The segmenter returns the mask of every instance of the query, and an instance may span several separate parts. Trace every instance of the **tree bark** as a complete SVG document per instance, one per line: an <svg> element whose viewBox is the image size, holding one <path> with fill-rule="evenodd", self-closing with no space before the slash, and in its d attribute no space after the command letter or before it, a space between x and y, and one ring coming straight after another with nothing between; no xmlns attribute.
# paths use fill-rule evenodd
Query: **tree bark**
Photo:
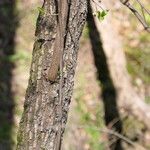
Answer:
<svg viewBox="0 0 150 150"><path fill-rule="evenodd" d="M63 95L62 104L62 116L60 119L59 113L60 109L59 105L60 75L58 74L56 81L52 83L45 77L46 73L50 66L52 62L52 58L54 49L54 44L56 40L57 12L57 4L56 0L45 0L42 7L42 9L45 11L40 13L37 23L37 27L35 35L35 41L33 51L33 55L31 67L30 72L30 77L26 94L23 115L21 120L19 129L18 134L18 139L17 150L37 150L41 149L54 150L57 144L58 128L59 123L62 122L61 137L64 131L67 120L67 116L70 102L72 95L73 88L74 82L74 76L76 64L78 47L79 45L79 40L84 24L86 20L87 8L87 2L84 0L75 0L71 1L68 5L69 11L69 15L67 27L67 32L65 38L65 48L63 54L63 73L62 77L63 85L61 90Z"/></svg>

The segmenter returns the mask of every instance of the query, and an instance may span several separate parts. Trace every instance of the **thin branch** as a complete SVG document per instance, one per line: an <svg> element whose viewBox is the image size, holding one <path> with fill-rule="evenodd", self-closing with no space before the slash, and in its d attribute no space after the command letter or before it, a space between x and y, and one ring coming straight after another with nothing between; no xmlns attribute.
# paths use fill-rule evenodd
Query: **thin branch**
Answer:
<svg viewBox="0 0 150 150"><path fill-rule="evenodd" d="M127 143L135 147L137 145L135 143L130 140L126 137L110 129L102 129L99 131L109 134L111 134L123 140Z"/></svg>
<svg viewBox="0 0 150 150"><path fill-rule="evenodd" d="M145 16L145 14L141 15L129 2L129 0L124 0L126 1L120 0L122 4L123 4L131 10L131 11L137 18L141 23L143 25L144 29L150 33L150 27L146 21ZM136 0L140 5L143 10L141 11L145 10L148 14L149 16L150 14L150 13L143 5L139 0ZM143 11L142 13L144 13Z"/></svg>
<svg viewBox="0 0 150 150"><path fill-rule="evenodd" d="M96 4L100 9L104 10L104 9L99 3L94 0L91 1Z"/></svg>
<svg viewBox="0 0 150 150"><path fill-rule="evenodd" d="M138 0L136 0L143 9L150 15L150 11L146 9L142 3Z"/></svg>
<svg viewBox="0 0 150 150"><path fill-rule="evenodd" d="M101 129L100 129L96 127L86 126L81 126L83 125L79 126L74 126L73 124L73 128L74 127L81 129L89 128L94 130L97 131L102 132L113 135L121 139L127 143L133 146L134 147L138 146L136 145L138 144L136 144L126 137L110 129L103 129L105 128Z"/></svg>

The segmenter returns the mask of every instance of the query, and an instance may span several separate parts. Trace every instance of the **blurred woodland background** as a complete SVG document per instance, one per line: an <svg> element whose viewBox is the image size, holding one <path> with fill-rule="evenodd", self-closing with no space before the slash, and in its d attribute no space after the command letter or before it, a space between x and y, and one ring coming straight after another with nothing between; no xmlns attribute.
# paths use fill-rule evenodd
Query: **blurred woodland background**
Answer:
<svg viewBox="0 0 150 150"><path fill-rule="evenodd" d="M80 41L80 47L78 57L78 64L76 70L74 94L71 103L68 121L63 142L63 150L104 150L117 141L119 143L118 136L111 132L112 127L118 131L122 141L124 149L150 149L150 63L150 34L143 30L142 26L131 12L118 1L114 0L102 0L102 6L110 10L104 21L99 22L89 13L86 25ZM41 7L42 0L1 0L0 3L0 150L15 149L17 130L22 113L25 94L28 82L30 65L32 56L32 52L36 22L39 11L38 7ZM145 6L150 10L150 2L143 0ZM148 23L150 24L150 18L147 14ZM117 120L113 118L118 118Z"/></svg>

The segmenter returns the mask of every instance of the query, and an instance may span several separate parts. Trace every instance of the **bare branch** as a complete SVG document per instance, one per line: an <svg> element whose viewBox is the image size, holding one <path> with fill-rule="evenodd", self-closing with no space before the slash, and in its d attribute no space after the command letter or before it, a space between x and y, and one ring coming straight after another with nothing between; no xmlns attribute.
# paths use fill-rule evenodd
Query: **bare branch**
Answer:
<svg viewBox="0 0 150 150"><path fill-rule="evenodd" d="M104 10L104 8L100 5L101 1L99 2L98 2L95 0L91 0L91 2L92 2L102 10Z"/></svg>
<svg viewBox="0 0 150 150"><path fill-rule="evenodd" d="M138 0L136 0L145 11L150 15L150 11L146 9L142 3Z"/></svg>
<svg viewBox="0 0 150 150"><path fill-rule="evenodd" d="M142 149L140 150L145 150L144 147L143 147L140 145L136 143L135 143L125 136L121 134L120 134L112 129L104 128L100 128L93 126L84 125L80 125L76 126L77 125L71 125L73 126L65 127L69 129L73 128L84 129L90 129L94 130L98 132L99 132L103 133L101 132L108 134L113 135L118 138L123 140L125 142L129 144L135 148L139 147L140 148Z"/></svg>
<svg viewBox="0 0 150 150"><path fill-rule="evenodd" d="M146 9L144 5L139 1L141 0L136 0L139 5L140 5L141 9L141 12L143 13L141 13L131 5L129 1L131 0L120 0L122 4L123 4L131 10L131 11L137 18L141 23L143 25L144 29L150 33L150 27L147 22L146 19L144 11L150 16L150 11Z"/></svg>

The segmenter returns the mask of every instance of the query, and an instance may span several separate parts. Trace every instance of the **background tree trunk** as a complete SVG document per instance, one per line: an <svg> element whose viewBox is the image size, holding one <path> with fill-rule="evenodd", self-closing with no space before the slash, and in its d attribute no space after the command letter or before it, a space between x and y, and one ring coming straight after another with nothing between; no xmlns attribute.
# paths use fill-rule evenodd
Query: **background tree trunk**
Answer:
<svg viewBox="0 0 150 150"><path fill-rule="evenodd" d="M45 0L43 6L44 13L40 13L37 23L36 35L35 33L36 39L34 45L32 63L30 73L30 77L28 87L26 94L24 109L24 112L20 123L20 127L18 133L18 142L17 149L37 149L44 149L53 150L57 144L57 140L58 124L62 121L64 129L63 127L61 134L63 133L67 119L67 115L72 94L74 80L75 66L76 68L77 52L79 43L79 39L86 19L87 9L87 3L85 0L81 0L71 1L69 5L69 17L68 21L66 37L65 48L63 56L64 61L63 76L63 86L62 91L63 97L62 106L62 118L59 117L59 83L59 76L54 84L46 79L45 72L48 70L51 63L53 51L54 51L54 45L56 33L56 25L57 21L56 16L56 1Z"/></svg>
<svg viewBox="0 0 150 150"><path fill-rule="evenodd" d="M106 19L102 22L95 18L95 22L98 30L101 35L101 37L103 45L103 49L107 59L107 62L111 76L113 82L117 92L117 102L120 111L122 110L126 112L129 115L131 115L135 117L140 121L149 129L150 129L150 123L149 125L150 117L150 107L145 103L143 98L137 93L135 91L126 68L126 62L125 55L123 49L123 45L121 39L121 38L118 33L112 18L111 13L109 13ZM111 8L113 7L115 2L112 0L111 2L107 0L103 0L103 4L104 2L107 8Z"/></svg>
<svg viewBox="0 0 150 150"><path fill-rule="evenodd" d="M104 105L104 114L105 125L112 130L120 134L122 134L122 123L120 118L120 114L118 109L117 100L117 92L113 83L113 81L110 74L109 67L107 63L107 59L102 45L100 35L94 20L93 12L92 14L92 9L89 4L88 7L88 13L87 22L89 30L89 35L92 48L91 46L91 48L93 53L95 65L97 69L97 78L101 83L102 87L101 85L102 92L101 94L103 103ZM108 147L113 150L122 150L122 146L121 139L113 135L109 134L108 137L109 139L109 143L113 143Z"/></svg>

